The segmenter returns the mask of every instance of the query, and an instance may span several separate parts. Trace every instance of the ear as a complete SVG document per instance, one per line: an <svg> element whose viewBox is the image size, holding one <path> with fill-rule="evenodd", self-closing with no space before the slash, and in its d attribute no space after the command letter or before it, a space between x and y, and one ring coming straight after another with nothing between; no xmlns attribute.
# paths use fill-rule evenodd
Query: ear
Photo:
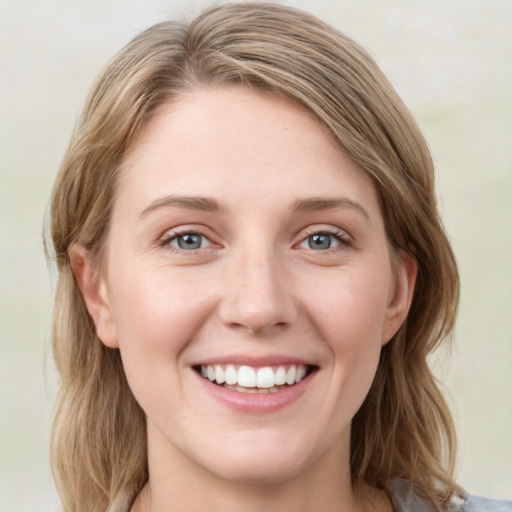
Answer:
<svg viewBox="0 0 512 512"><path fill-rule="evenodd" d="M410 253L403 251L399 251L394 264L395 270L395 282L390 294L390 299L386 311L385 325L383 330L382 345L385 345L396 333L405 320L409 311L412 301L417 274L417 261Z"/></svg>
<svg viewBox="0 0 512 512"><path fill-rule="evenodd" d="M75 279L84 299L89 314L94 322L97 336L107 347L114 348L118 348L118 341L116 329L105 278L101 273L97 266L92 263L88 250L82 245L75 242L70 248L68 252L72 269Z"/></svg>

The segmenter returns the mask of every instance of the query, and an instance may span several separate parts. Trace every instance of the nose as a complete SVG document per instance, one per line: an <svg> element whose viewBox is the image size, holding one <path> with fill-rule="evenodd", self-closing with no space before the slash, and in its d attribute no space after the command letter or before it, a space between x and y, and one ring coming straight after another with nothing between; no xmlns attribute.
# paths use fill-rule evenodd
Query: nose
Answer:
<svg viewBox="0 0 512 512"><path fill-rule="evenodd" d="M237 328L253 334L264 334L269 335L284 329L292 323L297 316L297 307L289 277L284 266L270 250L266 255L261 252L246 251L235 258L236 262L230 265L224 288L225 292L220 307L220 317L222 322L231 328Z"/></svg>

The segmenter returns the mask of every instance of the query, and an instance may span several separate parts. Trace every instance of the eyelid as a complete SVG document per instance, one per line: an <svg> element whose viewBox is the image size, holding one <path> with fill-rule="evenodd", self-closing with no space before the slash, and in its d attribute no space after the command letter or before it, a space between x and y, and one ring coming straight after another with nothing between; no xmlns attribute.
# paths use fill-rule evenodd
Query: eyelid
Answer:
<svg viewBox="0 0 512 512"><path fill-rule="evenodd" d="M204 235L200 233L193 232L187 231L189 232L179 233L173 236L169 239L167 243L172 247L178 250L182 250L186 252L192 252L196 250L204 249L212 246L213 244L209 239L209 238ZM200 243L200 247L194 248L185 249L185 248L179 246L180 238L183 239L187 236L199 237L201 241ZM176 242L176 245L173 243Z"/></svg>
<svg viewBox="0 0 512 512"><path fill-rule="evenodd" d="M157 245L181 253L193 253L198 251L207 250L214 248L220 248L222 245L215 241L215 235L210 229L205 226L191 224L193 225L183 225L172 228L168 228L157 240ZM330 236L336 239L339 243L324 250L314 252L328 252L345 249L354 245L353 237L344 229L330 225L316 225L309 226L301 230L298 242L294 243L294 247L298 248L310 237L317 234L322 234ZM200 236L207 240L208 245L197 249L186 250L171 245L170 242L181 236L191 234Z"/></svg>
<svg viewBox="0 0 512 512"><path fill-rule="evenodd" d="M314 252L326 252L340 250L353 246L353 237L345 230L334 226L318 225L310 226L302 230L299 242L295 246L297 247L306 242L308 238L317 234L321 234L331 236L339 242L338 244L323 251L319 250ZM307 249L314 250L309 248Z"/></svg>
<svg viewBox="0 0 512 512"><path fill-rule="evenodd" d="M308 236L299 243L299 247L301 248L314 250L320 252L324 252L333 249L335 249L344 242L336 235L331 233L323 232L318 232ZM331 241L328 248L322 249L321 248L315 249L309 245L309 240L316 235L320 235L331 238ZM308 244L308 246L305 245Z"/></svg>
<svg viewBox="0 0 512 512"><path fill-rule="evenodd" d="M203 226L193 225L186 225L168 229L157 239L157 245L179 253L192 253L203 250L207 250L216 247L220 247L220 245L213 240L214 236L208 233L212 231ZM208 245L197 249L186 250L171 245L171 242L179 237L188 234L193 234L201 237L208 241Z"/></svg>

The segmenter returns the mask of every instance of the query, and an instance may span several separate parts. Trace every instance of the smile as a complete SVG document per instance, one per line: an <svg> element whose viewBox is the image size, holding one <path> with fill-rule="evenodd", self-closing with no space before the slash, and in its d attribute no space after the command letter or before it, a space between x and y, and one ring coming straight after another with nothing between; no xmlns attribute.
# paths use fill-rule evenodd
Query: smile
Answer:
<svg viewBox="0 0 512 512"><path fill-rule="evenodd" d="M215 364L213 365L203 365L196 367L196 371L204 378L219 386L243 393L257 393L261 394L270 393L276 393L284 389L292 387L302 381L312 371L313 367L305 365L292 365L267 366L258 368L245 365L239 365L229 364L225 365Z"/></svg>

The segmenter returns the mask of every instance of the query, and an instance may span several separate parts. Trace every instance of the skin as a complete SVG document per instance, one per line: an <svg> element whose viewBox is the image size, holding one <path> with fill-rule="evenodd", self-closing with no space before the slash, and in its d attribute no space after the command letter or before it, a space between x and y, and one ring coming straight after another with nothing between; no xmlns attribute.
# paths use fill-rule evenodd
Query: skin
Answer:
<svg viewBox="0 0 512 512"><path fill-rule="evenodd" d="M260 511L265 509L285 511L392 510L388 497L379 490L352 486L349 465L350 422L367 394L375 374L381 347L390 340L408 314L416 272L415 260L405 253L392 265L376 191L368 175L337 149L313 117L289 102L240 87L194 89L161 109L147 124L123 163L103 264L93 267L84 248L75 244L70 251L72 266L101 340L109 347L120 349L130 387L147 416L150 480L133 507L138 510ZM258 414L231 408L211 397L193 366L206 359L237 357L299 357L317 368L300 397L281 408ZM200 233L202 247L192 250L179 249L177 234ZM332 246L322 249L310 248L311 235L321 233ZM174 201L177 197L209 198L206 202Z"/></svg>

